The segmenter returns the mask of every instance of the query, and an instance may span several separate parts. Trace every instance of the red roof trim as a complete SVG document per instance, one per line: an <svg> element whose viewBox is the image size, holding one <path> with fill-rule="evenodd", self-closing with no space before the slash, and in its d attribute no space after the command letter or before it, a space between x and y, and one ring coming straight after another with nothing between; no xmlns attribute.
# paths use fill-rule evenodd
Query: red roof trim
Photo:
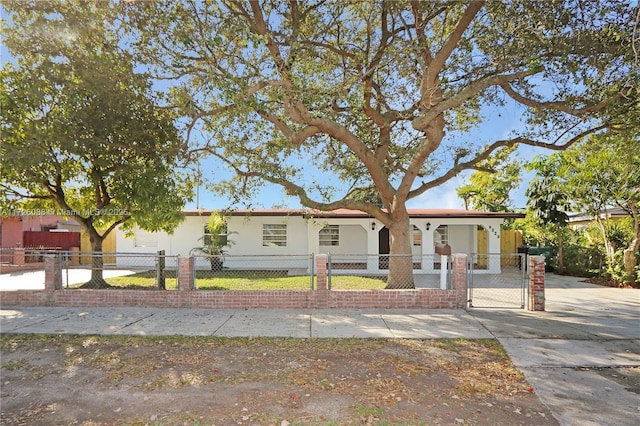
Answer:
<svg viewBox="0 0 640 426"><path fill-rule="evenodd" d="M260 209L258 210L237 210L225 213L230 216L268 216L272 217L279 216L310 216L320 218L372 218L373 216L367 213L355 210L341 209L327 212L323 211L307 209ZM524 218L525 214L521 213L501 212L489 212L449 209L407 209L411 218L519 218ZM209 216L213 210L202 210L189 210L184 212L186 216Z"/></svg>

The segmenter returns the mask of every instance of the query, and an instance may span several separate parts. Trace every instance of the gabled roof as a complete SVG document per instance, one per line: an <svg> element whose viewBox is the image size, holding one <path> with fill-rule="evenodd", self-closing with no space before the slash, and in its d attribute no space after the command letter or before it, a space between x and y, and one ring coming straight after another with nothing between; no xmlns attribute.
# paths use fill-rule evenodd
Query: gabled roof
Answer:
<svg viewBox="0 0 640 426"><path fill-rule="evenodd" d="M232 216L309 216L319 218L373 218L371 214L356 210L343 209L339 209L331 211L324 211L309 209L266 209L248 210L242 209L229 212L225 212L225 215ZM503 212L488 212L457 209L407 209L411 218L500 218L504 219L509 218L524 218L525 214L521 213ZM209 216L214 210L198 209L200 210L185 210L185 216Z"/></svg>

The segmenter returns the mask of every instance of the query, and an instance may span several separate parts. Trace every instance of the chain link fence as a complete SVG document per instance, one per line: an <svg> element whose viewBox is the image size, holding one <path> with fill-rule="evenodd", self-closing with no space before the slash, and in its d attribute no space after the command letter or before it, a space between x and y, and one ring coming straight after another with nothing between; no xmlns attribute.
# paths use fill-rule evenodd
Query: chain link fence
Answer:
<svg viewBox="0 0 640 426"><path fill-rule="evenodd" d="M303 290L314 289L315 277L315 258L313 254L306 255L230 255L208 256L194 256L194 284L196 289L205 290Z"/></svg>
<svg viewBox="0 0 640 426"><path fill-rule="evenodd" d="M468 296L470 307L507 308L526 308L526 284L527 280L526 269L527 256L521 253L515 254L475 254L469 256L468 273Z"/></svg>
<svg viewBox="0 0 640 426"><path fill-rule="evenodd" d="M18 271L20 268L33 270L41 268L44 269L44 256L51 254L58 254L65 253L59 249L42 247L44 248L0 248L0 267L7 270L11 268Z"/></svg>
<svg viewBox="0 0 640 426"><path fill-rule="evenodd" d="M117 252L113 253L77 252L60 252L63 260L62 269L62 280L64 288L92 288L109 287L133 289L162 290L177 290L177 256L166 256L163 251L152 254L130 253Z"/></svg>
<svg viewBox="0 0 640 426"><path fill-rule="evenodd" d="M451 288L452 277L451 270L451 257L436 255L402 255L380 254L330 254L328 260L328 285L330 289L358 288L363 289L402 288ZM444 267L444 273L440 270Z"/></svg>
<svg viewBox="0 0 640 426"><path fill-rule="evenodd" d="M0 248L0 290L39 290L44 289L45 282L44 267L44 259L46 255L60 253L58 250L47 248Z"/></svg>
<svg viewBox="0 0 640 426"><path fill-rule="evenodd" d="M173 290L177 288L178 256L166 256L162 251L155 253L100 253L52 250L29 250L1 249L3 265L11 265L17 255L19 262L37 267L33 277L14 277L23 283L27 281L35 283L37 288L44 288L44 255L56 254L61 262L63 287L68 289L83 288L99 288L158 289ZM193 256L194 265L193 274L195 288L202 290L314 290L316 285L315 256L311 254L299 255L253 255ZM333 289L360 289L365 290L391 288L434 288L451 289L451 256L430 255L350 254L330 254L328 258L328 288ZM0 283L7 280L7 274L3 274Z"/></svg>

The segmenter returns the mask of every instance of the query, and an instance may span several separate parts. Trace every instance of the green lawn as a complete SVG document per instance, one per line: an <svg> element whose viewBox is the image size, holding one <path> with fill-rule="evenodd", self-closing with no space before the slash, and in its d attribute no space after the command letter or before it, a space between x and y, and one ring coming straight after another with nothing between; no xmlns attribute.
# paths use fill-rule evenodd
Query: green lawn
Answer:
<svg viewBox="0 0 640 426"><path fill-rule="evenodd" d="M198 290L234 290L238 291L257 290L307 290L311 288L310 276L288 276L285 271L238 271L226 270L221 272L203 271L197 271L195 283ZM351 289L383 289L386 284L386 277L372 277L350 276L332 276L332 289L340 289L344 290ZM105 279L109 284L115 287L130 288L156 288L156 271L143 271L136 274ZM166 289L172 290L177 288L177 281L175 271L165 271ZM70 285L70 287L80 286L78 285ZM316 284L314 277L314 289Z"/></svg>

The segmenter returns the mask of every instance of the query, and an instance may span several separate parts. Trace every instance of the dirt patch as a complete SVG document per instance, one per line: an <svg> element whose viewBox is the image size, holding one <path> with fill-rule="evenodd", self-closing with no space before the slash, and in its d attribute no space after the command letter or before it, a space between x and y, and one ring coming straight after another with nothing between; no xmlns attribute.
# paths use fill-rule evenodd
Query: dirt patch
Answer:
<svg viewBox="0 0 640 426"><path fill-rule="evenodd" d="M38 425L67 424L92 425L378 425L529 425L553 425L557 424L496 340L315 339L263 338L125 337L54 335L1 335L0 339L2 360L1 396L2 402L0 423L4 425Z"/></svg>

